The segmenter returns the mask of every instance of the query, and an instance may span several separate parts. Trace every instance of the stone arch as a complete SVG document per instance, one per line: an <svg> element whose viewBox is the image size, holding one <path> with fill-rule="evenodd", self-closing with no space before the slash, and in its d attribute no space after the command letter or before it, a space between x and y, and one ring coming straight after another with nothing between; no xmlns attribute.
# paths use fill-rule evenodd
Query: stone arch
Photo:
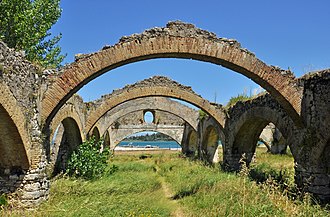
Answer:
<svg viewBox="0 0 330 217"><path fill-rule="evenodd" d="M222 108L218 105L212 104L208 101L203 98L192 91L191 87L187 87L180 84L165 77L155 76L139 82L132 85L128 85L124 88L119 90L114 91L113 93L105 96L100 100L97 101L91 109L88 116L86 123L86 129L91 129L94 124L99 120L102 115L116 106L131 100L140 98L156 96L163 97L169 97L179 99L190 103L202 109L215 119L221 127L224 126L226 115Z"/></svg>
<svg viewBox="0 0 330 217"><path fill-rule="evenodd" d="M216 121L213 117L206 115L200 120L198 128L199 136L199 141L200 145L199 150L199 156L203 159L210 163L217 163L219 162L218 151L219 141L221 141L221 145L222 144L225 138L224 130Z"/></svg>
<svg viewBox="0 0 330 217"><path fill-rule="evenodd" d="M106 130L106 131L103 138L104 138L103 147L111 148L110 147L110 135L108 130Z"/></svg>
<svg viewBox="0 0 330 217"><path fill-rule="evenodd" d="M0 167L5 168L13 168L28 169L33 162L38 159L38 153L34 153L32 149L29 134L26 128L27 121L18 104L15 98L12 94L8 87L4 84L0 83L0 125Z"/></svg>
<svg viewBox="0 0 330 217"><path fill-rule="evenodd" d="M197 154L198 150L198 135L196 131L195 130L191 130L188 135L188 145L187 143L189 151L188 152L194 155Z"/></svg>
<svg viewBox="0 0 330 217"><path fill-rule="evenodd" d="M207 160L209 162L213 162L214 160L214 154L215 154L218 147L218 142L220 137L219 134L214 126L210 125L211 126L208 126L203 136L202 145L201 149L203 158Z"/></svg>
<svg viewBox="0 0 330 217"><path fill-rule="evenodd" d="M84 127L84 122L82 119L84 115L80 112L78 112L75 105L70 101L68 101L59 111L54 117L51 122L50 127L50 138L51 140L54 136L55 131L63 121L64 119L68 118L72 118L77 124L79 128L80 132L80 136L84 142L85 138ZM73 98L72 101L74 100ZM81 104L83 103L82 101Z"/></svg>
<svg viewBox="0 0 330 217"><path fill-rule="evenodd" d="M250 163L253 156L255 152L256 146L259 139L259 137L262 131L269 123L270 122L266 119L258 117L253 117L246 121L240 128L235 137L234 143L233 146L233 152L236 153L240 152L240 154L243 153L246 155L245 157L247 161L248 165Z"/></svg>
<svg viewBox="0 0 330 217"><path fill-rule="evenodd" d="M256 146L260 135L265 126L271 122L278 128L288 143L294 158L297 158L297 147L294 143L299 144L299 132L295 124L278 102L272 98L269 94L265 94L249 101L243 102L239 102L228 111L229 115L233 118L228 119L225 127L226 139L224 154L224 161L234 167L235 170L239 168L239 161L243 154L245 154L245 160L248 165L250 163L255 152Z"/></svg>
<svg viewBox="0 0 330 217"><path fill-rule="evenodd" d="M112 136L116 138L113 141L112 139L113 143L112 148L114 149L120 142L129 136L134 134L143 132L147 132L151 131L161 133L166 135L170 137L175 141L181 146L181 141L182 137L178 137L174 134L168 131L163 131L165 130L161 129L157 128L159 129L152 129L154 130L147 129L149 130L141 129L134 129L127 132L126 133L119 136ZM183 129L182 130L183 132ZM110 133L111 135L111 132Z"/></svg>
<svg viewBox="0 0 330 217"><path fill-rule="evenodd" d="M157 119L159 118L162 120L158 122L148 123L141 121L144 115L145 110L138 110L140 111L131 112L124 115L116 119L114 119L109 128L110 136L110 143L112 147L125 138L129 135L142 131L150 131L159 132L168 135L181 144L182 142L184 132L186 123L182 118L172 114L172 113L165 111L152 110L152 111Z"/></svg>
<svg viewBox="0 0 330 217"><path fill-rule="evenodd" d="M100 113L98 117L94 118L98 120L94 125L100 129L101 135L118 119L128 114L133 112L146 110L148 109L162 111L167 112L181 118L194 129L197 130L199 113L195 110L184 105L180 103L169 99L165 97L146 97L142 98L135 99L116 105L105 113L104 114ZM85 128L88 133L91 129L87 125ZM159 121L155 120L156 124ZM87 121L92 123L93 121ZM111 100L111 98L108 99Z"/></svg>
<svg viewBox="0 0 330 217"><path fill-rule="evenodd" d="M95 141L99 141L101 137L100 135L101 135L99 130L98 127L94 127L92 131L91 136L94 136L95 140Z"/></svg>
<svg viewBox="0 0 330 217"><path fill-rule="evenodd" d="M24 147L23 142L17 128L15 124L8 113L1 104L0 107L0 151L0 168L12 168L29 169L29 163L26 151Z"/></svg>
<svg viewBox="0 0 330 217"><path fill-rule="evenodd" d="M68 117L62 121L56 136L60 138L60 140L56 138L56 141L60 141L59 145L55 144L52 152L51 165L53 165L54 163L53 175L55 175L62 171L65 171L67 164L67 162L73 151L77 149L78 147L82 142L81 132L79 128L78 124L74 118Z"/></svg>
<svg viewBox="0 0 330 217"><path fill-rule="evenodd" d="M42 102L42 117L46 121L46 125L70 96L76 92L85 84L97 77L108 71L121 66L139 61L158 58L176 58L193 59L212 63L223 66L241 74L251 79L268 91L283 107L296 123L301 123L300 116L302 91L296 84L295 78L291 72L282 70L278 68L266 65L253 54L240 46L238 41L219 38L214 34L197 28L194 25L180 22L169 22L165 28L156 28L146 31L141 34L137 34L127 37L122 37L116 45L107 47L93 54L85 55L66 67L63 71L48 88L45 93Z"/></svg>

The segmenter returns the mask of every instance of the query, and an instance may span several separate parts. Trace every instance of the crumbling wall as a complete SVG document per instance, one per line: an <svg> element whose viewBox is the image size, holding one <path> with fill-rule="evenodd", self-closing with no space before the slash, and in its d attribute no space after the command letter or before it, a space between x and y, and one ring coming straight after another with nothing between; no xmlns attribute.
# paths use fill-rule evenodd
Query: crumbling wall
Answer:
<svg viewBox="0 0 330 217"><path fill-rule="evenodd" d="M0 182L0 191L8 193L13 192L17 193L18 198L23 205L27 206L31 206L39 203L47 198L49 190L49 181L45 173L46 161L43 144L40 114L40 103L39 92L41 83L46 77L42 71L38 67L24 59L24 53L16 51L7 47L3 42L0 42L0 85L8 87L11 93L14 98L16 109L20 111L24 116L17 125L23 125L28 135L25 142L29 150L25 150L28 155L29 161L29 169L23 169L16 166L15 168L2 168Z"/></svg>

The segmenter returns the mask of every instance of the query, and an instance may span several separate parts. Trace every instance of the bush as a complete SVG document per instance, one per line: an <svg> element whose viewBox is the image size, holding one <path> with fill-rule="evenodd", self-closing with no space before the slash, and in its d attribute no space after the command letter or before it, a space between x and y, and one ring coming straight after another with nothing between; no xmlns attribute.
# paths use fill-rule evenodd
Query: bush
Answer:
<svg viewBox="0 0 330 217"><path fill-rule="evenodd" d="M107 165L107 161L110 156L110 150L107 148L100 152L103 140L96 142L94 137L82 143L79 147L78 150L74 151L70 158L68 163L67 172L70 176L81 177L85 179L93 179L101 177L105 171Z"/></svg>

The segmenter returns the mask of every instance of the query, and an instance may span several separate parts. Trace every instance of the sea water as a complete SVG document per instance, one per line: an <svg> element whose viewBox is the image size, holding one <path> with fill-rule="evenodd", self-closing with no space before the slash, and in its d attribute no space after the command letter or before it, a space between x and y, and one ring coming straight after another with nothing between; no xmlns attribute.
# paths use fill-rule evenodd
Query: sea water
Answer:
<svg viewBox="0 0 330 217"><path fill-rule="evenodd" d="M158 147L162 149L174 149L181 148L181 147L177 142L173 141L123 141L119 143L118 146L123 147L138 147L145 148L146 146L157 147Z"/></svg>

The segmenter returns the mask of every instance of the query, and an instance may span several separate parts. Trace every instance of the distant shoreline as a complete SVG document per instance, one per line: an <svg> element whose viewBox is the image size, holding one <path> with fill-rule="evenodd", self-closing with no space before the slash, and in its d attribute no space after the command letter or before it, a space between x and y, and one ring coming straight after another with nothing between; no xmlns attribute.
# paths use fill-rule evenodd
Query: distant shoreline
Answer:
<svg viewBox="0 0 330 217"><path fill-rule="evenodd" d="M156 151L167 150L176 151L180 151L183 149L181 148L167 148L153 147L147 148L142 146L140 147L130 147L116 146L114 150L115 151Z"/></svg>

